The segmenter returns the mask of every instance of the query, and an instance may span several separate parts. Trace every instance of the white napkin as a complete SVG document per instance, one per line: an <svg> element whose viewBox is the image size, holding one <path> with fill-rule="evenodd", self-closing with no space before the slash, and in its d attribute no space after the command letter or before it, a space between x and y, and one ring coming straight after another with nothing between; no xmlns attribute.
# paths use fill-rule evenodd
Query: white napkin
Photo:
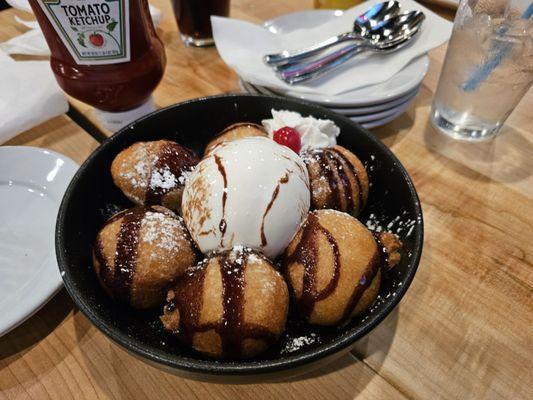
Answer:
<svg viewBox="0 0 533 400"><path fill-rule="evenodd" d="M29 28L30 30L3 43L0 43L0 50L2 50L8 54L18 54L44 56L50 56L50 51L40 28L36 21L26 21L15 16L16 21ZM29 0L7 0L8 3L14 8L31 13L33 13L28 1ZM159 9L149 4L150 13L155 26L157 27L161 21L162 13Z"/></svg>
<svg viewBox="0 0 533 400"><path fill-rule="evenodd" d="M36 21L29 21L23 20L15 16L15 20L30 29L30 30L5 42L0 43L0 50L1 50L8 54L18 54L42 56L49 56L50 52L44 37Z"/></svg>
<svg viewBox="0 0 533 400"><path fill-rule="evenodd" d="M17 9L31 13L33 13L33 12L29 4L28 0L6 0L9 5L14 8Z"/></svg>
<svg viewBox="0 0 533 400"><path fill-rule="evenodd" d="M26 61L16 62L0 50L0 99L0 143L7 141L18 134L54 117L65 113L68 109L68 103L65 95L58 85L52 72L48 61Z"/></svg>
<svg viewBox="0 0 533 400"><path fill-rule="evenodd" d="M413 10L422 10L426 16L421 31L409 46L397 52L385 55L366 52L355 57L334 71L313 81L291 86L280 80L271 69L263 63L262 57L266 54L306 47L331 37L350 30L356 17L366 11L370 6L384 0L370 0L344 12L342 15L311 29L301 29L283 33L273 33L262 26L243 21L215 16L211 17L214 38L217 49L223 60L245 80L255 84L285 91L290 90L294 92L335 95L361 87L386 81L396 74L412 60L426 53L449 39L453 24L412 0L401 0L402 12Z"/></svg>

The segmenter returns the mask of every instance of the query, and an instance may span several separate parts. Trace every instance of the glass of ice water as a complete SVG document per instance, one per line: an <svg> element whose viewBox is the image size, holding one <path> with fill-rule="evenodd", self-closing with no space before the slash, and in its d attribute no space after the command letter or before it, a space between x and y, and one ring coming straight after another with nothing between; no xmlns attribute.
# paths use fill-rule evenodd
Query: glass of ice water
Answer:
<svg viewBox="0 0 533 400"><path fill-rule="evenodd" d="M529 0L461 0L455 19L453 31L448 47L437 90L433 102L431 114L432 121L438 130L456 139L475 141L487 139L496 135L507 118L533 83L533 2Z"/></svg>

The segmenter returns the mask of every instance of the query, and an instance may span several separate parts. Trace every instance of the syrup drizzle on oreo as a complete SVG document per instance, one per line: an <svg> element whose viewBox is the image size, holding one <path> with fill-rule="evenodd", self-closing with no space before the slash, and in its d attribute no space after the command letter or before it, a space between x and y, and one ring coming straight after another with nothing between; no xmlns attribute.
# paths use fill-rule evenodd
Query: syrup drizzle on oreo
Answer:
<svg viewBox="0 0 533 400"><path fill-rule="evenodd" d="M260 230L261 238L261 245L264 246L268 245L267 241L266 236L264 231L265 219L267 215L270 211L279 193L281 185L288 183L289 179L289 173L293 171L287 171L283 177L279 179L278 183L272 195L271 199L266 208L262 218L262 222Z"/></svg>
<svg viewBox="0 0 533 400"><path fill-rule="evenodd" d="M345 166L347 166L352 174L354 181L356 182L357 188L353 188L357 191L358 197L358 204L357 208L358 214L364 207L364 201L362 185L359 174L356 169L354 164L340 151L337 149L333 148L329 150L334 154L334 155L342 160ZM350 196L351 198L351 193Z"/></svg>
<svg viewBox="0 0 533 400"><path fill-rule="evenodd" d="M223 246L224 236L226 231L227 225L225 218L225 210L227 198L227 176L225 168L223 164L220 156L216 155L214 156L217 167L220 173L223 178L223 182L224 186L222 194L222 217L219 223L219 229L222 234L221 241L220 245Z"/></svg>
<svg viewBox="0 0 533 400"><path fill-rule="evenodd" d="M354 210L353 189L349 178L348 177L345 164L342 159L338 158L338 153L332 149L325 149L324 154L329 162L330 170L332 166L337 173L340 180L337 184L337 201L336 205L341 209L348 210ZM342 199L341 199L339 187L342 187L344 195L344 198L346 202L346 206L342 208ZM330 186L331 188L331 181Z"/></svg>
<svg viewBox="0 0 533 400"><path fill-rule="evenodd" d="M240 358L242 351L242 344L245 339L252 339L261 340L270 345L277 340L276 335L260 325L244 322L244 303L245 283L244 278L246 266L251 250L245 249L241 251L226 251L219 253L215 256L219 263L222 283L222 297L223 313L219 321L200 324L200 317L203 306L202 301L202 294L205 289L205 277L209 264L205 262L194 269L181 280L174 291L174 297L165 307L165 312L169 313L178 308L180 315L180 325L177 333L186 344L193 345L194 334L213 330L219 334L222 344L222 358Z"/></svg>
<svg viewBox="0 0 533 400"><path fill-rule="evenodd" d="M329 192L326 203L323 207L319 207L315 204L311 205L315 208L335 209L341 211L350 212L355 211L356 216L361 211L364 205L364 200L361 181L355 166L350 161L342 152L335 148L316 149L308 152L308 157L303 156L305 163L309 165L314 161L320 166L319 173L323 173L327 180ZM355 193L359 196L357 206L354 202L353 194ZM352 179L355 184L355 188L352 184ZM343 207L343 198L346 204Z"/></svg>
<svg viewBox="0 0 533 400"><path fill-rule="evenodd" d="M341 204L342 204L340 188L340 182L337 181L334 170L331 165L329 161L328 154L328 149L324 149L324 150L317 152L315 158L325 173L330 191L330 196L328 196L327 204L325 208L329 208L333 209L342 210Z"/></svg>
<svg viewBox="0 0 533 400"><path fill-rule="evenodd" d="M111 218L106 224L108 224L121 218L121 222L118 234L117 239L114 261L114 269L110 266L103 254L103 249L99 237L97 240L94 251L101 268L100 276L104 284L116 299L126 302L130 301L132 280L135 272L139 241L139 235L143 219L147 211L158 212L157 210L151 207L136 207L120 213Z"/></svg>
<svg viewBox="0 0 533 400"><path fill-rule="evenodd" d="M326 298L332 294L338 286L341 264L339 248L335 239L331 233L324 227L320 223L318 217L315 213L310 213L302 228L302 233L298 244L292 253L287 256L283 261L283 268L287 273L287 267L293 263L300 263L304 268L302 295L296 300L296 304L302 315L307 319L310 317L317 302ZM358 303L365 290L369 287L382 265L382 260L378 244L378 249L373 255L352 293L343 313L342 321L345 322L349 320L353 311ZM331 279L322 291L318 291L316 286L318 255L318 243L317 239L319 234L324 235L330 245L333 255L333 273ZM293 294L292 298L297 298Z"/></svg>
<svg viewBox="0 0 533 400"><path fill-rule="evenodd" d="M189 149L177 143L167 141L160 149L158 153L158 157L150 172L150 176L145 195L145 204L150 205L154 205L161 204L162 197L171 191L182 185L177 180L185 171L189 171L193 169L199 161L197 156ZM174 186L170 187L162 187L153 181L154 173L158 172L161 174L167 169L176 179Z"/></svg>

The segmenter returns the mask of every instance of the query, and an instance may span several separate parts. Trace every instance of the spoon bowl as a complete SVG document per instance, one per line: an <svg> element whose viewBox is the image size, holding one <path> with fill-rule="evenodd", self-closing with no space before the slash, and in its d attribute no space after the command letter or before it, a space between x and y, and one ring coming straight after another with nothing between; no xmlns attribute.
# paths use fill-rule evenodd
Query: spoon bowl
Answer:
<svg viewBox="0 0 533 400"><path fill-rule="evenodd" d="M400 4L396 1L389 1L376 4L371 7L364 13L360 15L355 19L353 27L353 32L362 38L371 35L373 31L380 28L389 20L399 14L400 10Z"/></svg>
<svg viewBox="0 0 533 400"><path fill-rule="evenodd" d="M379 29L375 29L369 36L369 42L379 47L386 46L391 43L401 41L414 35L419 29L426 16L421 11L412 11L401 14L394 17L385 22Z"/></svg>

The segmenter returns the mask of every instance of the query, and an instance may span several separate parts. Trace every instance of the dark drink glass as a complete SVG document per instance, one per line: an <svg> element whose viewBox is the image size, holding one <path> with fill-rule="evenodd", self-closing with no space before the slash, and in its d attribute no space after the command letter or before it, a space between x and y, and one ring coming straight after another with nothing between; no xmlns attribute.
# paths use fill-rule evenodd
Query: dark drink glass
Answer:
<svg viewBox="0 0 533 400"><path fill-rule="evenodd" d="M195 46L199 47L213 45L214 41L212 35L212 29L210 19L210 15L228 16L229 12L230 0L172 0L173 7L182 40L188 46Z"/></svg>

